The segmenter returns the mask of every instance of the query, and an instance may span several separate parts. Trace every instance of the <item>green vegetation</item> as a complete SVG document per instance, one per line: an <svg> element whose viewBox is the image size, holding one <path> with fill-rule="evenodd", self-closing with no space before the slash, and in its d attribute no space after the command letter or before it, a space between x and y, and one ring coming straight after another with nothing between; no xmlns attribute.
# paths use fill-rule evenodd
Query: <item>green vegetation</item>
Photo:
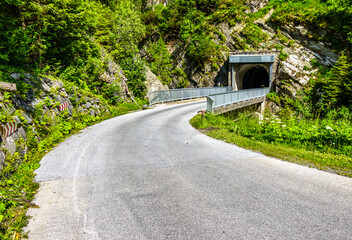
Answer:
<svg viewBox="0 0 352 240"><path fill-rule="evenodd" d="M144 79L144 69L140 59L136 56L138 52L138 45L145 33L145 28L140 19L140 12L130 0L116 1L80 0L71 1L47 0L39 1L9 0L0 2L0 72L39 72L55 76L65 80L86 86L99 94L108 92L101 89L107 88L107 84L100 80L100 76L107 67L107 63L102 61L102 49L106 50L107 54L112 56L114 60L118 62L124 70L129 80L128 85L136 96L144 97L145 92Z"/></svg>
<svg viewBox="0 0 352 240"><path fill-rule="evenodd" d="M137 105L133 103L124 103L117 106L107 106L107 101L100 97L102 104L106 106L108 111L103 111L99 116L95 116L74 110L71 116L67 110L54 117L52 112L44 109L57 107L58 103L47 98L37 106L32 114L34 125L27 125L22 111L18 109L15 113L9 114L6 110L12 107L10 100L12 94L6 94L5 100L7 103L8 108L1 108L1 120L6 122L14 117L14 115L19 116L24 125L27 135L27 140L20 139L20 144L24 147L28 147L28 152L24 155L17 152L13 155L6 158L4 167L0 177L0 239L18 239L26 236L22 234L22 229L27 223L28 218L25 214L28 207L37 207L31 203L38 187L38 184L34 182L34 170L39 167L39 163L42 157L55 146L69 136L78 132L86 127L97 123L103 120L123 114L138 109ZM89 92L85 92L86 96L92 96ZM72 101L74 105L77 103Z"/></svg>
<svg viewBox="0 0 352 240"><path fill-rule="evenodd" d="M309 82L305 89L298 95L304 104L307 111L316 116L323 117L329 114L329 112L342 111L345 107L349 108L351 106L352 88L352 64L347 56L343 53L336 64L331 69L322 67L314 61L312 65L318 69L318 71ZM297 110L297 107L293 108Z"/></svg>
<svg viewBox="0 0 352 240"><path fill-rule="evenodd" d="M340 49L344 49L346 43L351 51L352 35L352 12L351 1L339 0L309 0L305 1L299 0L292 0L288 1L282 0L270 0L268 8L274 8L275 10L270 20L269 21L275 24L283 26L289 23L295 23L295 25L301 24L307 26L314 33L317 29L329 31L328 33L322 34L316 34L313 36L319 40L326 40L333 43L336 48Z"/></svg>
<svg viewBox="0 0 352 240"><path fill-rule="evenodd" d="M186 55L196 67L201 70L205 63L212 63L217 64L221 61L221 50L224 50L224 46L214 43L215 35L218 35L221 41L225 40L223 35L214 28L213 24L219 23L225 20L231 20L232 23L243 21L244 14L243 10L248 8L244 5L245 1L224 0L219 1L209 0L176 0L170 2L167 6L159 5L155 6L154 9L149 9L143 13L142 18L145 24L148 33L147 37L161 37L165 40L172 40L176 39L186 49Z"/></svg>
<svg viewBox="0 0 352 240"><path fill-rule="evenodd" d="M264 32L258 26L254 24L247 24L243 29L241 33L245 38L247 43L248 43L254 46L255 47L259 47L259 44L266 41L268 39L268 35Z"/></svg>
<svg viewBox="0 0 352 240"><path fill-rule="evenodd" d="M254 114L242 113L238 115L234 122L234 114L220 115L215 116L206 114L202 122L200 115L198 115L191 120L192 125L212 137L223 140L254 151L259 151L268 156L275 157L285 160L318 168L319 169L333 171L339 174L352 177L352 132L351 115L349 110L345 109L345 114L332 115L325 119L298 119L294 118L284 119L267 114L262 122Z"/></svg>
<svg viewBox="0 0 352 240"><path fill-rule="evenodd" d="M173 68L172 60L172 56L170 54L167 49L164 41L160 38L158 42L156 43L152 43L148 49L147 48L148 55L149 53L150 70L158 75L161 79L164 84L169 84L172 80L170 76L170 74Z"/></svg>
<svg viewBox="0 0 352 240"><path fill-rule="evenodd" d="M14 116L19 116L24 124L23 113L21 110L12 111L12 103L14 96L24 102L30 94L41 99L40 83L33 80L30 85L21 79L15 80L8 76L13 72L30 73L34 76L47 76L62 81L67 92L72 96L70 100L75 107L85 99L76 97L78 92L83 96L94 96L104 105L107 111L103 111L97 116L92 116L88 113L73 111L72 116L66 111L54 117L52 110L42 110L56 108L60 103L47 96L31 114L34 126L23 124L27 135L27 140L19 140L18 146L28 147L28 152L24 155L17 152L13 155L7 154L4 167L0 177L0 239L18 239L23 237L22 227L26 225L27 219L25 215L27 208L33 205L31 202L38 186L34 181L34 171L39 165L39 161L50 149L70 135L75 133L84 128L103 120L137 109L135 104L127 103L120 97L122 89L118 85L119 79L112 83L101 80L101 76L109 67L109 61L115 61L120 65L128 79L127 83L129 88L137 98L143 99L146 93L144 63L139 56L139 44L145 34L145 27L140 18L141 12L135 4L139 6L141 2L128 0L116 1L82 0L43 0L39 1L31 0L8 0L0 2L0 81L17 83L18 92L14 93L0 92L5 97L2 102L7 106L0 109L0 123L6 123L12 121ZM56 90L52 89L56 95L61 95ZM137 99L140 105L145 104Z"/></svg>
<svg viewBox="0 0 352 240"><path fill-rule="evenodd" d="M233 116L206 116L201 125L197 116L192 122L196 127L207 129L220 128L209 132L210 136L225 139L238 145L291 161L314 166L320 169L331 169L340 174L351 176L351 150L352 48L352 0L270 0L267 6L252 14L247 0L172 0L166 5L146 6L146 0L4 0L0 3L0 81L17 83L17 93L2 93L6 107L0 108L0 122L5 123L13 120L14 115L23 118L21 110L11 109L14 95L23 101L31 94L40 99L42 92L36 86L40 83L34 82L30 84L21 79L15 80L8 76L12 73L30 73L35 76L48 76L62 81L74 107L78 107L82 100L75 95L75 91L100 99L109 110L96 117L74 111L71 116L65 112L55 117L42 108L55 108L59 103L48 97L44 98L33 113L34 128L25 129L29 140L18 144L30 147L27 155L16 154L7 157L0 183L0 239L17 239L22 237L21 229L26 223L25 213L36 191L37 184L33 183L34 171L43 155L66 137L96 122L136 109L135 105L124 102L118 79L113 83L102 80L102 74L108 70L112 61L120 65L128 79L127 84L139 103L143 103L146 92L145 79L145 65L165 83L171 87L185 87L189 85L189 77L204 70L218 72L225 61L224 56L229 50L276 49L281 51L279 57L282 61L289 58L283 47L293 47L295 42L282 32L287 25L296 26L303 25L307 31L305 38L331 43L330 48L340 56L339 61L332 68L322 67L316 59L311 62L312 67L304 66L305 71L316 70L304 90L293 96L273 92L268 95L268 99L280 107L276 118L268 114L262 122L252 116L235 121ZM272 37L262 30L260 22L272 9L274 13L266 21L277 33ZM227 34L218 29L220 25L232 28L230 44ZM288 87L288 81L279 80L277 84L284 90ZM58 90L52 89L59 96Z"/></svg>

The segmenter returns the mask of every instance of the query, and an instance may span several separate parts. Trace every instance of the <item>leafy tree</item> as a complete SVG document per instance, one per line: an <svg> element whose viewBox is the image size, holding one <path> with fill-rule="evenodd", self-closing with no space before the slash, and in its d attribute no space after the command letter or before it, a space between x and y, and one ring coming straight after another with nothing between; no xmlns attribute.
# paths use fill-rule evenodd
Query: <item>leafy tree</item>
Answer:
<svg viewBox="0 0 352 240"><path fill-rule="evenodd" d="M113 29L117 43L118 43L120 50L124 54L136 54L138 51L138 42L144 37L145 33L145 27L141 20L140 14L133 3L129 0L122 0L117 2L114 8L116 16L115 16Z"/></svg>
<svg viewBox="0 0 352 240"><path fill-rule="evenodd" d="M172 80L172 78L170 77L173 67L172 57L168 51L165 42L160 38L157 43L152 43L148 49L147 50L149 57L150 64L149 64L151 71L161 78L162 82L165 84L169 84Z"/></svg>

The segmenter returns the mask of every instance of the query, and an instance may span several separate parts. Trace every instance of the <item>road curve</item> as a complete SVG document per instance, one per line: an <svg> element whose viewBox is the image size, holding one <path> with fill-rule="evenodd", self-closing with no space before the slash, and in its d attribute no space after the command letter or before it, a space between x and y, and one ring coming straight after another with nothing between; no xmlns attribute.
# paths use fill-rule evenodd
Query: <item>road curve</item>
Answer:
<svg viewBox="0 0 352 240"><path fill-rule="evenodd" d="M205 102L199 102L166 106L162 106L149 110L137 112L108 120L87 129L62 143L44 157L37 172L36 180L42 185L34 202L40 207L30 209L28 214L33 216L25 230L29 232L29 239L104 239L207 239L211 240L222 239L352 239L352 179L270 158L206 136L191 127L188 120L200 109L205 108Z"/></svg>

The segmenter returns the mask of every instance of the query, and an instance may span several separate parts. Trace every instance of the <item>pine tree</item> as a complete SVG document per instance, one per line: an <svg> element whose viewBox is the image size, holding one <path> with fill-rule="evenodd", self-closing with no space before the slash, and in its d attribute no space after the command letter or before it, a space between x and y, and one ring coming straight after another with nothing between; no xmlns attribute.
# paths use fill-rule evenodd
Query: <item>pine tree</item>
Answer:
<svg viewBox="0 0 352 240"><path fill-rule="evenodd" d="M352 64L348 62L347 56L343 53L340 57L338 61L332 69L328 77L323 82L323 89L325 93L323 99L324 105L328 108L334 108L348 105L352 103L352 81L351 77L352 69Z"/></svg>

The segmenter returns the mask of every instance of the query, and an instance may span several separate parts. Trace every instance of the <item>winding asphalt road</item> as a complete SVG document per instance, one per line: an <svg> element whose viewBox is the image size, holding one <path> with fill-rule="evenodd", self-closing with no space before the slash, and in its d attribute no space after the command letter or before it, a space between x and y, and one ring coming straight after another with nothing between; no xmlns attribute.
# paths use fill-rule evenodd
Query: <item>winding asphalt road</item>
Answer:
<svg viewBox="0 0 352 240"><path fill-rule="evenodd" d="M160 106L154 109L129 114L106 121L89 128L65 141L44 157L38 170L36 180L42 184L34 202L40 207L31 209L28 214L33 216L27 228L30 239L128 239L207 239L211 240L222 239L352 239L352 179L273 159L206 136L191 127L189 123L190 118L196 114L197 110L206 108L203 101L169 106Z"/></svg>

